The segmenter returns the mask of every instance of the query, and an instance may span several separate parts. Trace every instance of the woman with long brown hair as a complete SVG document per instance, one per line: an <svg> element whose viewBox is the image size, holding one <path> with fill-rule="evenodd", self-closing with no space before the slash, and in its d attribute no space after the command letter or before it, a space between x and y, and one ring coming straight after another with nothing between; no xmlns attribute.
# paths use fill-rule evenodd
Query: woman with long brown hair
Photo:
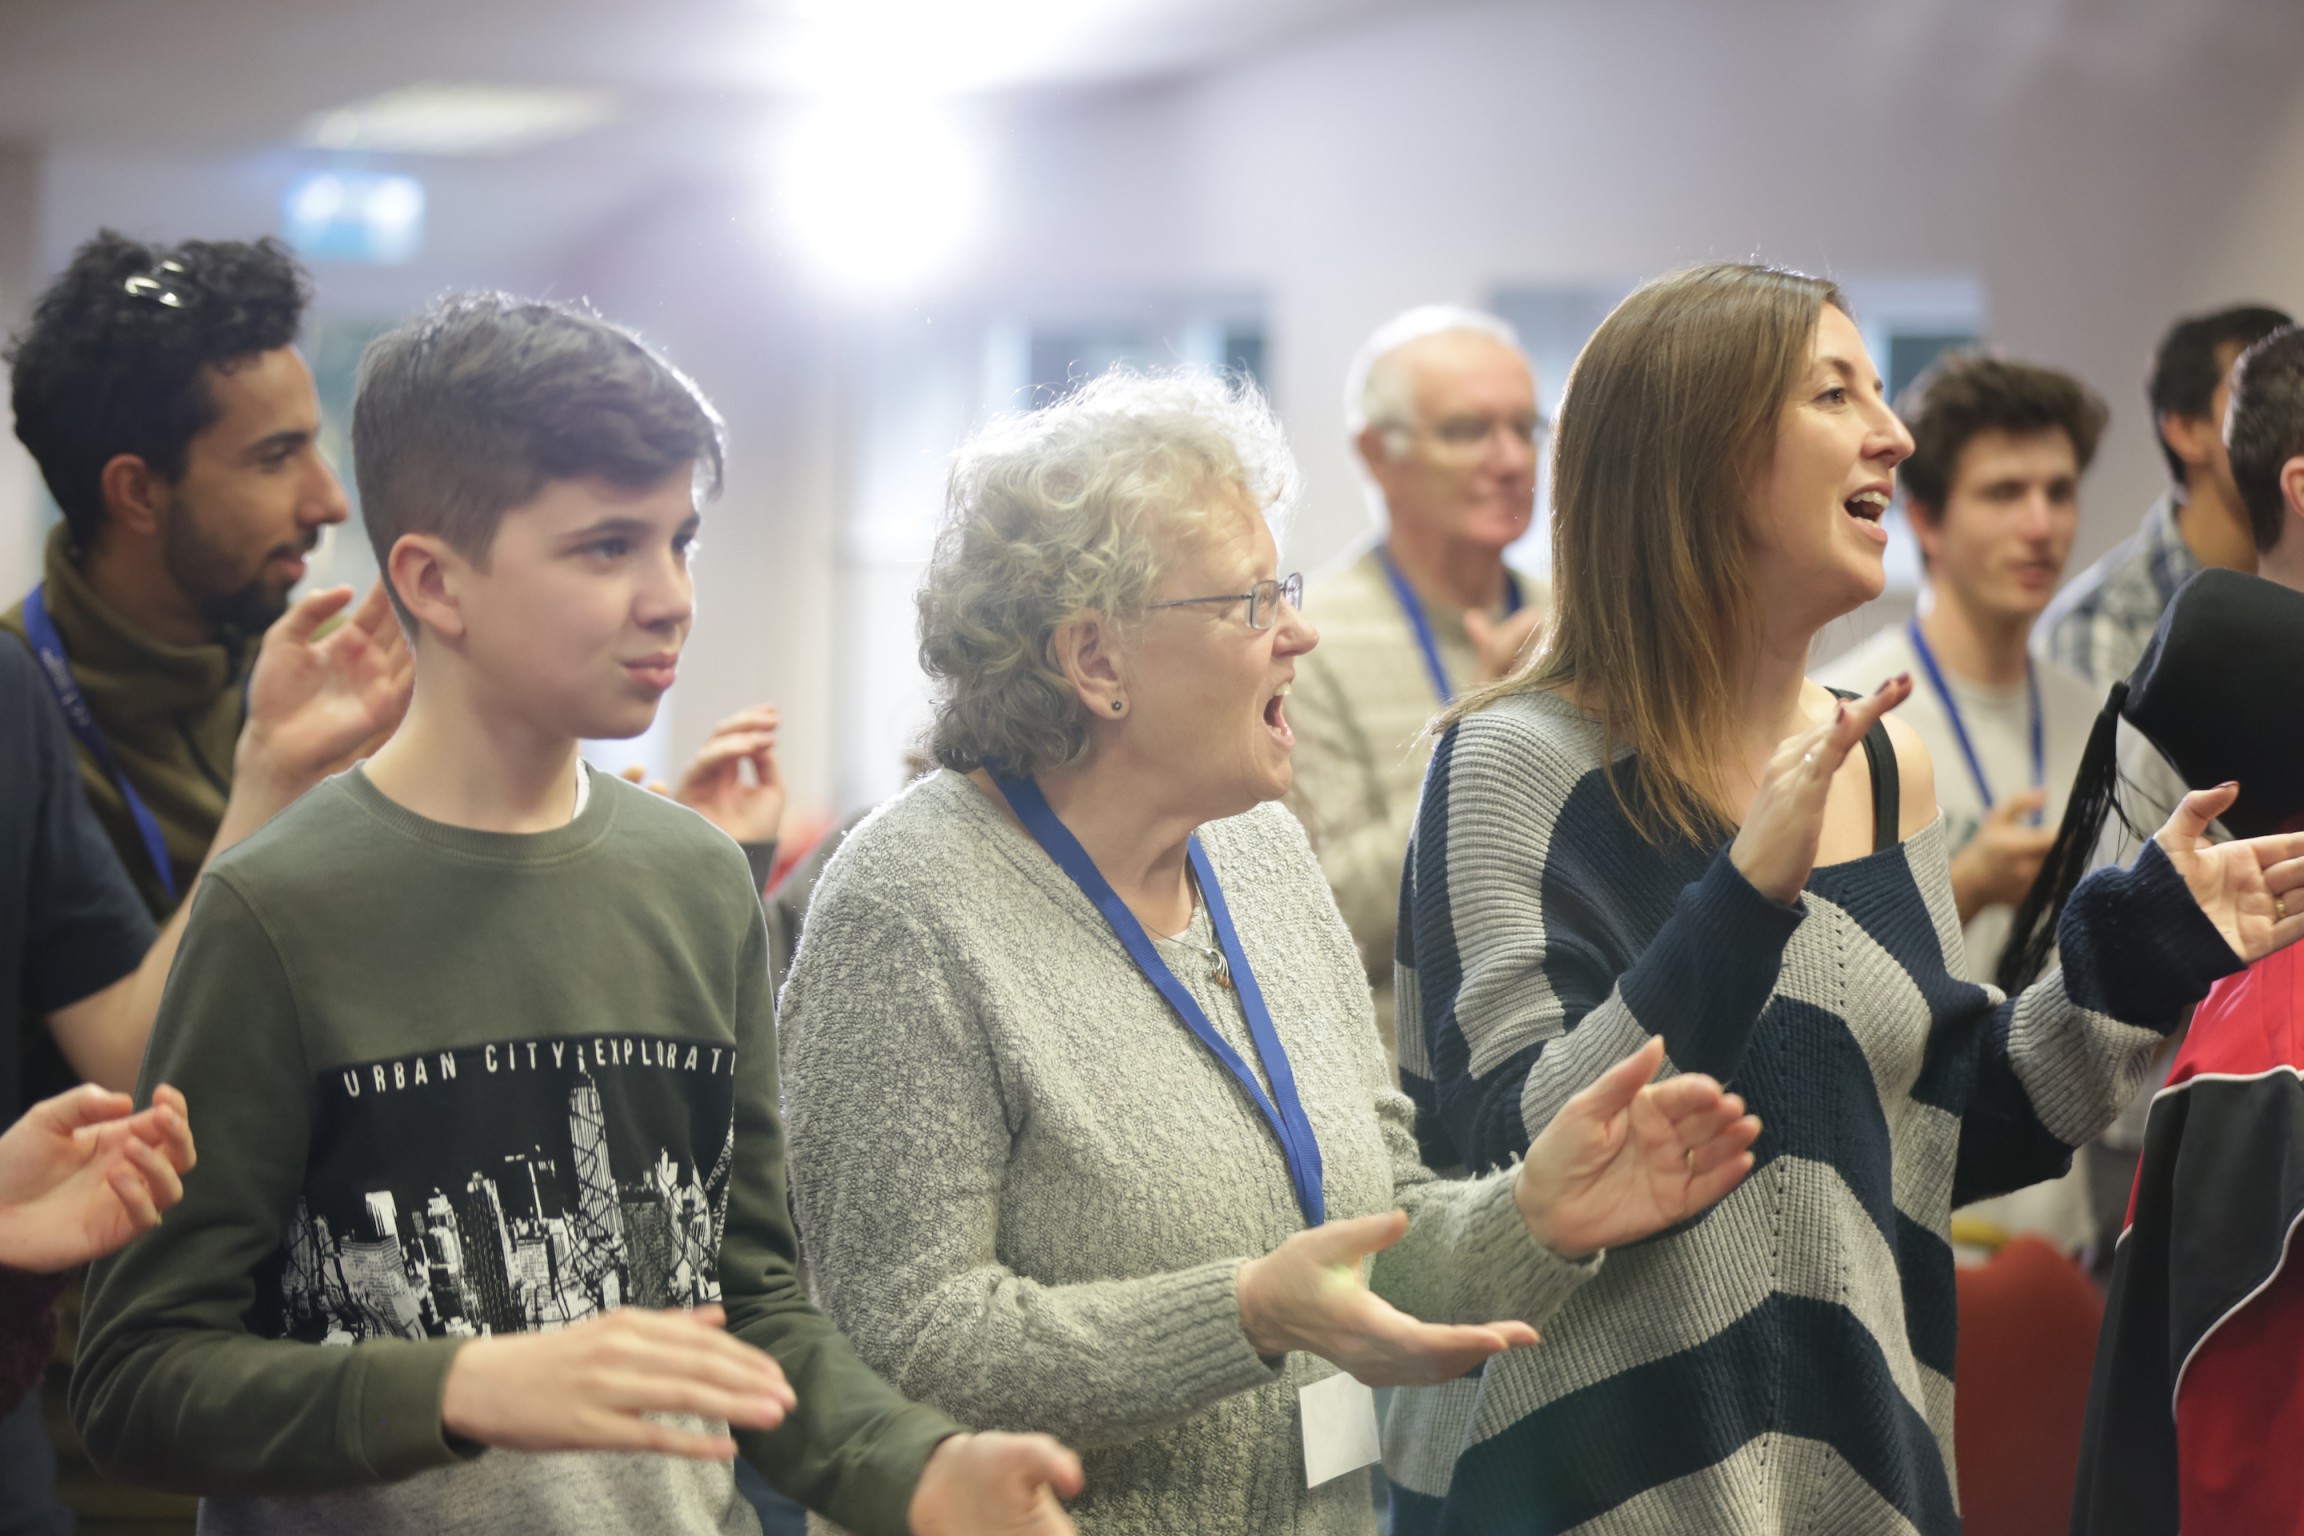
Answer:
<svg viewBox="0 0 2304 1536"><path fill-rule="evenodd" d="M1599 329L1575 366L1556 435L1553 629L1530 667L1444 716L1405 876L1399 982L1401 1059L1428 1159L1483 1170L1507 1164L1604 1065L1659 1035L1673 1069L1706 1072L1738 1088L1764 1123L1755 1173L1709 1213L1616 1255L1546 1328L1543 1347L1493 1359L1475 1383L1402 1397L1390 1427L1398 1531L1958 1531L1951 1467L1954 1287L1947 1227L1951 1206L2057 1173L2132 1092L2156 1041L2217 977L2304 934L2276 904L2304 882L2304 836L2205 846L2200 832L2231 800L2230 788L2191 795L2130 870L2103 873L2075 894L2061 932L2064 967L2013 1000L1957 979L1961 937L1926 751L1885 714L1910 691L1902 677L1867 699L1842 699L1804 677L1815 633L1880 592L1893 468L1912 448L1833 285L1776 269L1721 264L1672 274L1637 291Z"/></svg>

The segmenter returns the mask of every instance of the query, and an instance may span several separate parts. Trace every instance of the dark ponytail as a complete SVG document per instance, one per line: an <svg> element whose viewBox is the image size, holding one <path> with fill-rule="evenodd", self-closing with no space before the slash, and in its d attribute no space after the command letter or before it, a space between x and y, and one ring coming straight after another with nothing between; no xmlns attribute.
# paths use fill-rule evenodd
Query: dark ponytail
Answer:
<svg viewBox="0 0 2304 1536"><path fill-rule="evenodd" d="M2039 978L2056 946L2057 926L2066 903L2083 876L2090 871L2105 823L2116 814L2133 832L2135 828L2119 805L2118 725L2130 689L2127 679L2114 683L2094 723L2075 778L2058 834L2030 891L2017 908L1994 980L2011 997Z"/></svg>

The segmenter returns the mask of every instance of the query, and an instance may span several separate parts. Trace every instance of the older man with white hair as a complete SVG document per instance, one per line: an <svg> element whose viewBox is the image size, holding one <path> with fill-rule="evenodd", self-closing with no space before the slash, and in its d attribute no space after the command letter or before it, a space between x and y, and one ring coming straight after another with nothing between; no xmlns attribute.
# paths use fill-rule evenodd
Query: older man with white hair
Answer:
<svg viewBox="0 0 2304 1536"><path fill-rule="evenodd" d="M1392 955L1402 863L1430 750L1421 728L1454 694L1512 671L1542 625L1549 592L1507 568L1503 554L1531 525L1541 421L1533 372L1509 325L1492 315L1450 305L1411 309L1378 329L1358 353L1347 378L1346 413L1381 531L1315 579L1306 603L1325 640L1299 661L1289 714L1297 736L1291 805L1307 828L1367 968L1388 1053L1392 1048Z"/></svg>

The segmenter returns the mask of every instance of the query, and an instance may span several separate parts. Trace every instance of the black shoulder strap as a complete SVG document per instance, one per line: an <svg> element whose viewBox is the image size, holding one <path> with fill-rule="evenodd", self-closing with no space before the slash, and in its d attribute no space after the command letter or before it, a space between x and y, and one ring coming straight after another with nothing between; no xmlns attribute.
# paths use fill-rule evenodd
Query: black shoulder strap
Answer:
<svg viewBox="0 0 2304 1536"><path fill-rule="evenodd" d="M1869 770L1872 793L1875 852L1895 846L1900 839L1900 779L1895 749L1883 721L1877 721L1867 732L1861 742ZM1830 690L1844 700L1853 700L1859 696L1849 691L1835 688Z"/></svg>

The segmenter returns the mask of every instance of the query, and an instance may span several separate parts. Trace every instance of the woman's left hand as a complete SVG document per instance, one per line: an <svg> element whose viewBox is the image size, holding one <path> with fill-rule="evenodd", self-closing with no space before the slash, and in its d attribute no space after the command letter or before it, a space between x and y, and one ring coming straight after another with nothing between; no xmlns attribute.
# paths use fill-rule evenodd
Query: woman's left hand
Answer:
<svg viewBox="0 0 2304 1536"><path fill-rule="evenodd" d="M2206 836L2208 826L2237 800L2237 783L2189 792L2154 839L2186 883L2194 900L2244 963L2252 963L2304 936L2304 832L2216 843Z"/></svg>
<svg viewBox="0 0 2304 1536"><path fill-rule="evenodd" d="M1532 1143L1518 1175L1515 1200L1533 1238L1566 1258L1579 1259L1597 1250L1647 1236L1708 1207L1734 1188L1755 1164L1750 1149L1761 1129L1740 1098L1703 1074L1681 1074L1661 1083L1651 1082L1664 1057L1660 1036L1614 1066L1567 1102Z"/></svg>

